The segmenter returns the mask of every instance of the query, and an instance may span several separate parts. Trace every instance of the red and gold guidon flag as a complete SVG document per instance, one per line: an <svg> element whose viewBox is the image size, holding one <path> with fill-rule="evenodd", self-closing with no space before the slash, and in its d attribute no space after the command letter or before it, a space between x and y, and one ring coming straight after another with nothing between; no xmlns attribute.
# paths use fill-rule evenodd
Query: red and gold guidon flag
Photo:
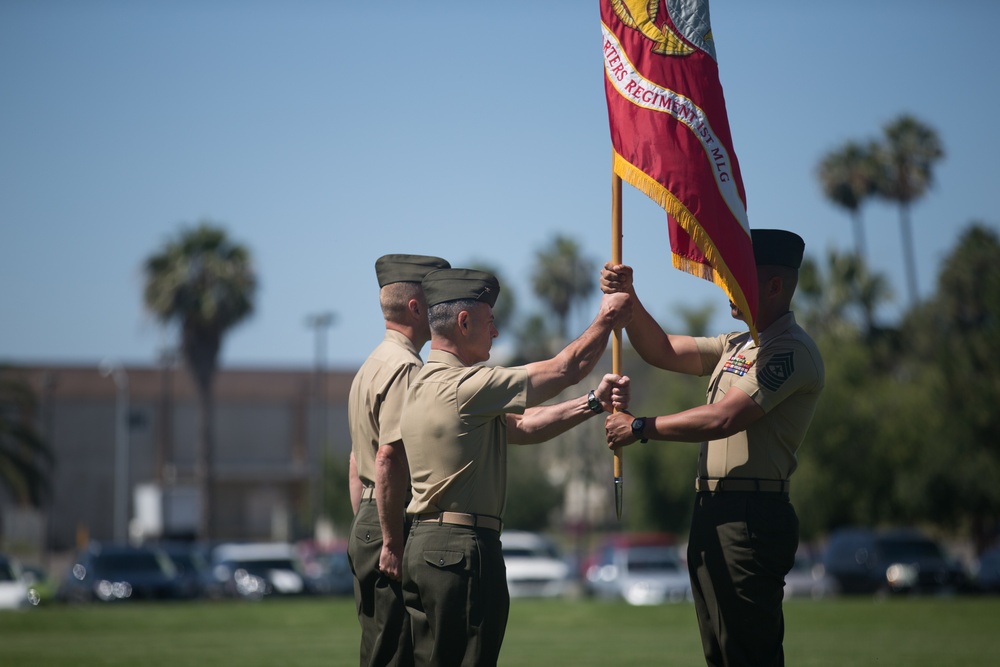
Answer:
<svg viewBox="0 0 1000 667"><path fill-rule="evenodd" d="M757 278L742 180L733 147L711 31L707 0L600 0L606 87L614 172L662 206L667 213L674 267L711 281L720 286L746 318L753 338L758 338L755 325L757 306Z"/></svg>

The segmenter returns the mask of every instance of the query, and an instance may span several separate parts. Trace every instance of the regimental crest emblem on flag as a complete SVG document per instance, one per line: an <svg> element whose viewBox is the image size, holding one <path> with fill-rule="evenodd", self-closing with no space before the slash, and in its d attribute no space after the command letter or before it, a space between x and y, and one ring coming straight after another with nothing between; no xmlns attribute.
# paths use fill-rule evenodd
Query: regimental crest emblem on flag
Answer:
<svg viewBox="0 0 1000 667"><path fill-rule="evenodd" d="M727 372L736 374L743 377L753 364L753 360L747 360L744 355L738 353L732 355L727 361L723 368L723 372Z"/></svg>
<svg viewBox="0 0 1000 667"><path fill-rule="evenodd" d="M696 4L692 7L691 3L683 0L665 0L665 7L668 20L662 20L657 24L660 13L660 0L609 0L612 10L625 26L638 31L653 42L652 52L659 55L686 56L694 52L695 47L705 51L715 59L714 41L712 37L707 5Z"/></svg>
<svg viewBox="0 0 1000 667"><path fill-rule="evenodd" d="M770 357L764 365L758 368L757 375L757 380L759 385L771 391L777 391L794 372L794 356L793 352L786 352L776 354Z"/></svg>

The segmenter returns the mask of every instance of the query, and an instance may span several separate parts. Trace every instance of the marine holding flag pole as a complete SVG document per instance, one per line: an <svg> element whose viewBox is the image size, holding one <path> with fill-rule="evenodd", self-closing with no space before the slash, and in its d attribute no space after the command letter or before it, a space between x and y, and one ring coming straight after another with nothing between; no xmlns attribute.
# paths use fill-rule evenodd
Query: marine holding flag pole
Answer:
<svg viewBox="0 0 1000 667"><path fill-rule="evenodd" d="M756 341L757 280L743 182L733 146L718 69L707 0L600 0L605 72L605 88L613 150L613 173L646 194L666 211L673 266L678 269L710 281L722 288L747 321L751 335ZM620 453L615 456L616 498L621 490ZM618 211L618 231L612 234L621 239L620 192L612 209Z"/></svg>

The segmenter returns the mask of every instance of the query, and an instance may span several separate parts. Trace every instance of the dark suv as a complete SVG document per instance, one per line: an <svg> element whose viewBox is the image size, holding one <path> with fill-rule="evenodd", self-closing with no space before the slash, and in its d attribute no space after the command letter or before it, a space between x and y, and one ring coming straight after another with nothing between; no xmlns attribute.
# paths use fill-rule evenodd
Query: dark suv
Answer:
<svg viewBox="0 0 1000 667"><path fill-rule="evenodd" d="M64 601L75 602L99 601L108 602L139 599L175 599L189 596L171 561L163 552L148 546L137 547L125 545L91 543L86 549L77 554L75 561L57 590L57 598Z"/></svg>
<svg viewBox="0 0 1000 667"><path fill-rule="evenodd" d="M874 530L853 528L838 530L831 534L823 558L825 572L833 578L840 593L849 594L950 593L965 591L969 586L968 578L960 565L947 557L940 545L916 530L900 529Z"/></svg>

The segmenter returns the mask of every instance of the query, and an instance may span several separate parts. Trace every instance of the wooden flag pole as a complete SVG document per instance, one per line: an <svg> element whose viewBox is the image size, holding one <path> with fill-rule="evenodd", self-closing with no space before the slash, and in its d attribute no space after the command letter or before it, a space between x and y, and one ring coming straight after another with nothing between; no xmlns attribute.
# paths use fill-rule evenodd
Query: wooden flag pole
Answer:
<svg viewBox="0 0 1000 667"><path fill-rule="evenodd" d="M616 264L622 264L622 178L612 171L612 261ZM623 452L621 447L615 447L614 452L614 484L616 511L617 520L621 520L623 497ZM621 362L622 340L622 333L621 328L616 328L613 333L612 350L612 373L620 375L622 371Z"/></svg>

